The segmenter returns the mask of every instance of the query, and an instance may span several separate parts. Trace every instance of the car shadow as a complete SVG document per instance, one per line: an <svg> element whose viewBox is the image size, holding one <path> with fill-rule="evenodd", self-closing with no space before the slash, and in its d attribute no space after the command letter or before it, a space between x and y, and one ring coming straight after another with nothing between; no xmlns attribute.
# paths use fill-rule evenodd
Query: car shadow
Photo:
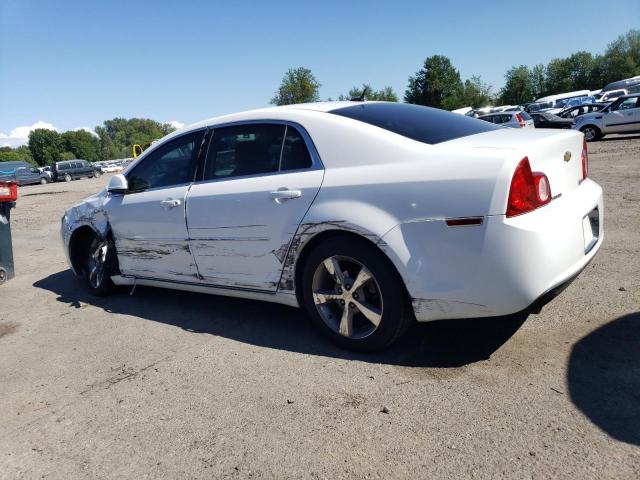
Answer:
<svg viewBox="0 0 640 480"><path fill-rule="evenodd" d="M591 332L576 343L572 349L568 366L567 381L572 402L596 425L616 440L640 446L640 311L621 317Z"/></svg>
<svg viewBox="0 0 640 480"><path fill-rule="evenodd" d="M74 308L80 308L82 304L89 304L111 313L126 314L153 321L176 326L190 332L215 335L258 346L330 357L401 366L453 368L488 359L496 351L517 331L527 318L526 314L502 317L441 321L416 324L405 337L384 351L371 354L362 354L346 351L335 346L318 333L306 318L302 310L272 303L147 287L137 287L133 296L124 292L105 298L92 296L69 269L53 274L34 283L35 287L53 292L58 296L57 300Z"/></svg>

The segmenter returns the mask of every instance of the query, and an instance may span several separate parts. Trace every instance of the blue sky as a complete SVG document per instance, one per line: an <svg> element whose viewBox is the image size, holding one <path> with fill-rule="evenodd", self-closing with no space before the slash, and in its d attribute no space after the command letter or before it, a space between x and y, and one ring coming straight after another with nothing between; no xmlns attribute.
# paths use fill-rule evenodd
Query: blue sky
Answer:
<svg viewBox="0 0 640 480"><path fill-rule="evenodd" d="M321 97L334 97L365 81L377 88L390 85L401 98L409 76L419 69L426 57L438 53L450 57L463 79L477 73L497 90L502 86L504 73L511 65L544 63L582 49L600 54L617 36L640 25L640 1L632 0L615 2L615 7L599 1L411 1L253 1L92 1L0 0L0 143L39 121L61 130L96 126L106 119L133 116L188 123L220 114L268 105L287 68L305 66L312 70L321 84Z"/></svg>

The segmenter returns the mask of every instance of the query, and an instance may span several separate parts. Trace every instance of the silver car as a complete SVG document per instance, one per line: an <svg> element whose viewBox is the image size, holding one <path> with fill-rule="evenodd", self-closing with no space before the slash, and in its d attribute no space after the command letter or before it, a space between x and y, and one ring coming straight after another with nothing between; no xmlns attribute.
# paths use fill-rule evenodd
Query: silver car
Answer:
<svg viewBox="0 0 640 480"><path fill-rule="evenodd" d="M507 111L503 111L480 116L477 118L493 123L512 128L535 128L534 122L530 115L523 111L515 111L511 112Z"/></svg>
<svg viewBox="0 0 640 480"><path fill-rule="evenodd" d="M601 139L604 135L614 133L631 133L640 132L640 93L622 96L600 111L581 115L575 118L571 128L582 131L587 141L595 141Z"/></svg>

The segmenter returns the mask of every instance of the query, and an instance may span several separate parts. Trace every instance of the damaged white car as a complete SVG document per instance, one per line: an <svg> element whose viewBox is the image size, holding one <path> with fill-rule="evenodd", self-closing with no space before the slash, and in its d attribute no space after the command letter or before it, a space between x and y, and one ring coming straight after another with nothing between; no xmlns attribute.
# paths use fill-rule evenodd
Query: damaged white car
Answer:
<svg viewBox="0 0 640 480"><path fill-rule="evenodd" d="M121 175L115 175L105 190L66 211L62 221L62 239L72 270L85 278L92 292L105 295L116 285L148 285L262 300L304 307L316 325L338 344L351 349L370 350L384 347L400 337L413 321L493 316L539 310L587 265L603 242L602 189L587 177L587 149L581 132L504 128L450 112L407 104L379 102L330 102L263 109L215 118L176 131L150 147Z"/></svg>

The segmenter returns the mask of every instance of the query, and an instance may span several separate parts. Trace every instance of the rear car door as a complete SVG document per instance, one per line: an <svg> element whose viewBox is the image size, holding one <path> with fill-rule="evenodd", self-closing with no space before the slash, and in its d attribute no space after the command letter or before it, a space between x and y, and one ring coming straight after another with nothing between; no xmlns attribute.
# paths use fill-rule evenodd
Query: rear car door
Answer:
<svg viewBox="0 0 640 480"><path fill-rule="evenodd" d="M605 129L605 133L621 133L634 131L640 128L640 117L639 119L640 110L637 105L639 97L629 97L617 101L612 104L604 115L603 121Z"/></svg>
<svg viewBox="0 0 640 480"><path fill-rule="evenodd" d="M198 281L197 269L189 247L185 215L185 203L187 192L193 181L195 174L197 158L201 148L204 130L183 135L167 142L148 152L127 174L129 191L122 195L111 195L105 206L114 236L121 274L144 278L179 281Z"/></svg>
<svg viewBox="0 0 640 480"><path fill-rule="evenodd" d="M215 128L210 141L202 178L190 190L187 201L187 213L190 244L195 256L199 272L207 283L227 287L275 292L283 269L283 264L291 241L302 219L311 205L321 185L324 173L319 158L307 133L300 126L283 122L254 122Z"/></svg>

